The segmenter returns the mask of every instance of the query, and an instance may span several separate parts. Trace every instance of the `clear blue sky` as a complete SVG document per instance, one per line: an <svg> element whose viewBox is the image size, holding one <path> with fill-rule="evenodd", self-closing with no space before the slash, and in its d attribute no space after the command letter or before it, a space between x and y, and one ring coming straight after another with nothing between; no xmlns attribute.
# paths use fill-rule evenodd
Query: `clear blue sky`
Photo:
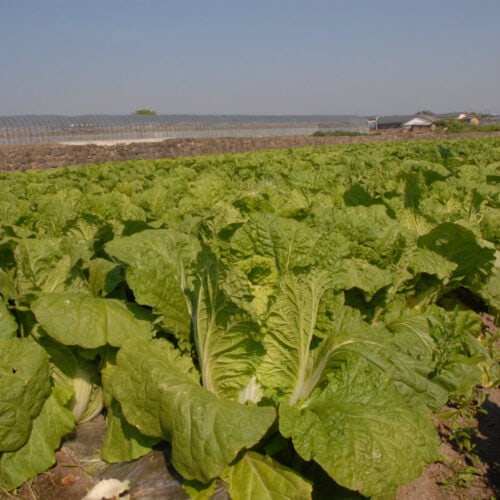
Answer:
<svg viewBox="0 0 500 500"><path fill-rule="evenodd" d="M139 108L151 108L159 113L216 114L403 114L425 109L440 112L461 110L500 112L500 0L138 0L0 0L0 115L23 114L83 114L94 113L127 114Z"/></svg>

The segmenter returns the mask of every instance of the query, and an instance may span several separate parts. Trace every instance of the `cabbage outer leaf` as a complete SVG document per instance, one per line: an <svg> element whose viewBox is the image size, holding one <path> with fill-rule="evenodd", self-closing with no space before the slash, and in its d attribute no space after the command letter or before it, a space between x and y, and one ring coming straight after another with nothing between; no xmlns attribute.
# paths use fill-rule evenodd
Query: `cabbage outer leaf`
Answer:
<svg viewBox="0 0 500 500"><path fill-rule="evenodd" d="M159 439L146 436L142 434L134 427L127 422L122 413L119 403L114 398L109 406L107 406L106 415L106 433L104 442L101 451L101 458L109 463L126 462L134 460L150 452Z"/></svg>
<svg viewBox="0 0 500 500"><path fill-rule="evenodd" d="M292 438L295 449L306 460L314 460L339 484L367 496L390 494L400 485L409 482L421 474L425 465L438 459L439 440L432 421L419 410L404 400L391 383L385 382L367 363L358 361L348 363L348 367L322 391L317 390L308 398L293 406L284 402L279 406L279 427L283 436Z"/></svg>
<svg viewBox="0 0 500 500"><path fill-rule="evenodd" d="M152 334L150 322L139 319L134 315L124 302L113 299L105 299L81 294L55 293L41 296L32 305L32 309L37 319L44 329L51 337L65 345L77 345L90 349L100 347L107 344L117 347L121 346L127 339L139 337L144 340L151 338Z"/></svg>
<svg viewBox="0 0 500 500"><path fill-rule="evenodd" d="M306 460L314 460L339 484L367 495L384 494L419 475L425 464L437 458L438 438L432 422L427 418L429 407L446 401L446 391L426 379L431 369L424 364L407 367L403 362L407 358L390 344L398 341L393 334L384 328L372 328L342 308L337 311L339 325L332 325L330 333L314 347L315 327L320 301L332 282L325 273L319 271L300 276L288 276L284 281L267 324L269 330L263 340L267 353L259 369L259 377L265 388L275 390L279 401L279 428L284 437L291 437L297 452ZM402 471L401 464L411 463Z"/></svg>
<svg viewBox="0 0 500 500"><path fill-rule="evenodd" d="M277 216L270 213L253 213L246 224L237 230L231 240L231 250L241 259L257 255L271 257L275 260L277 266L282 273L311 265L313 261L313 249L319 237L319 233L310 228L307 224L295 220Z"/></svg>
<svg viewBox="0 0 500 500"><path fill-rule="evenodd" d="M0 341L0 451L13 451L21 447L28 439L30 435L34 418L39 414L46 399L50 393L50 382L49 359L44 350L32 340L14 338Z"/></svg>
<svg viewBox="0 0 500 500"><path fill-rule="evenodd" d="M0 339L7 339L15 337L18 329L18 325L14 317L10 312L3 298L0 295Z"/></svg>
<svg viewBox="0 0 500 500"><path fill-rule="evenodd" d="M270 457L261 455L255 452L249 451L243 455L241 460L224 471L221 477L228 485L228 492L232 500L244 500L255 498L262 500L282 500L286 499L303 500L310 499L312 494L312 485L293 470L283 466Z"/></svg>
<svg viewBox="0 0 500 500"><path fill-rule="evenodd" d="M155 437L162 437L172 443L172 464L187 479L195 479L205 483L218 476L236 457L240 450L252 447L261 439L275 419L275 409L270 407L245 406L235 401L219 398L199 385L190 360L181 356L168 342L156 340L148 343L133 341L126 344L120 351L117 358L117 366L111 377L112 392L118 401L127 420L144 434Z"/></svg>
<svg viewBox="0 0 500 500"><path fill-rule="evenodd" d="M73 429L74 425L73 413L66 406L72 395L72 390L67 387L54 387L51 394L45 401L41 411L34 421L32 430L28 440L21 448L15 451L3 453L0 459L0 487L9 490L16 488L29 479L46 470L55 463L55 451L59 446L61 439Z"/></svg>
<svg viewBox="0 0 500 500"><path fill-rule="evenodd" d="M191 322L188 303L185 293L188 286L189 270L200 249L198 241L179 232L158 229L144 231L131 236L118 239L108 242L105 250L113 257L126 265L126 281L134 293L136 301L142 305L152 306L154 312L162 316L162 321L166 328L176 334L181 342L189 346Z"/></svg>

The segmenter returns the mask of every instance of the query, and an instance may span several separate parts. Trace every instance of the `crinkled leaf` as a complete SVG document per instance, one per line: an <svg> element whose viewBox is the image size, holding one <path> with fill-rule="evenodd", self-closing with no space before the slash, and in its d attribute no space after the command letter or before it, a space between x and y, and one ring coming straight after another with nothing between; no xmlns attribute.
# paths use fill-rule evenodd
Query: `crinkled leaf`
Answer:
<svg viewBox="0 0 500 500"><path fill-rule="evenodd" d="M277 299L267 324L268 331L263 340L267 352L258 370L258 377L265 387L276 390L279 396L292 404L309 395L318 385L328 379L329 374L337 369L338 361L348 356L355 356L367 360L386 377L396 381L402 393L429 407L438 407L446 402L448 392L428 379L433 367L427 358L420 360L414 358L403 351L404 341L384 328L374 328L363 321L358 313L347 307L338 307L333 310L334 317L329 322L329 329L323 332L323 340L316 338L315 322L319 304L328 284L328 276L319 272L301 280L295 278L287 280L287 285ZM415 342L411 339L405 339L411 345ZM328 322L324 321L322 326L328 326Z"/></svg>
<svg viewBox="0 0 500 500"><path fill-rule="evenodd" d="M281 433L286 437L291 437L296 451L306 460L314 460L339 484L367 496L390 494L400 485L409 482L422 473L424 466L438 458L439 440L432 421L406 402L391 384L385 381L364 362L352 362L337 371L335 379L321 391L315 391L309 398L294 406L282 402L279 411L279 424Z"/></svg>
<svg viewBox="0 0 500 500"><path fill-rule="evenodd" d="M107 351L101 371L101 377L103 390L104 400L106 407L106 432L105 437L101 451L101 457L108 462L119 462L130 461L140 457L151 451L153 445L157 443L160 439L146 436L128 422L123 415L120 404L113 396L111 388L111 379L116 368L116 353Z"/></svg>
<svg viewBox="0 0 500 500"><path fill-rule="evenodd" d="M320 221L321 225L326 225L325 229L334 233L342 235L349 243L349 253L352 258L359 259L384 268L396 262L399 258L406 244L403 228L400 223L389 216L384 205L378 203L368 206L360 206L337 208L333 210L330 216Z"/></svg>
<svg viewBox="0 0 500 500"><path fill-rule="evenodd" d="M14 253L17 266L17 284L19 292L25 294L33 291L58 292L69 289L82 290L86 288L86 283L83 278L78 264L79 260L88 258L88 249L86 243L65 238L38 239L28 238L20 240L15 248Z"/></svg>
<svg viewBox="0 0 500 500"><path fill-rule="evenodd" d="M409 263L409 267L414 275L423 273L436 275L441 280L449 279L450 277L457 267L456 263L450 261L444 257L426 248L416 248L412 255Z"/></svg>
<svg viewBox="0 0 500 500"><path fill-rule="evenodd" d="M54 387L50 396L46 399L41 411L33 423L33 427L28 441L18 450L2 454L0 458L0 486L8 490L18 487L27 480L46 470L55 463L55 451L59 446L61 439L73 429L74 425L73 415L65 406L73 393L70 388Z"/></svg>
<svg viewBox="0 0 500 500"><path fill-rule="evenodd" d="M482 214L483 216L480 223L481 233L483 238L494 243L499 246L500 242L500 210L491 207L484 207Z"/></svg>
<svg viewBox="0 0 500 500"><path fill-rule="evenodd" d="M256 366L263 354L261 345L257 338L259 331L258 325L252 321L248 315L229 301L219 287L219 276L224 273L223 267L212 254L205 252L200 257L200 264L201 270L195 285L191 309L194 341L201 372L202 384L205 389L221 397L229 399L238 399L238 394L250 381L255 374Z"/></svg>
<svg viewBox="0 0 500 500"><path fill-rule="evenodd" d="M358 288L364 292L367 300L370 300L376 292L385 287L389 286L394 280L394 273L387 269L383 269L364 260L352 258L353 259L341 259L332 271L332 278L335 288L343 290L347 290L353 288Z"/></svg>
<svg viewBox="0 0 500 500"><path fill-rule="evenodd" d="M239 262L231 267L224 280L220 285L226 295L239 307L249 313L251 317L257 321L263 320L267 312L270 303L275 293L275 283L253 283L248 275L238 266ZM256 270L263 271L260 276L268 274L269 268L261 267ZM257 268L252 267L250 273ZM276 268L276 279L278 275Z"/></svg>
<svg viewBox="0 0 500 500"><path fill-rule="evenodd" d="M171 370L171 366L176 368L173 374L181 372L184 379L196 385L200 380L199 374L195 368L190 357L173 348L170 344L160 338L149 343L131 341L129 346L120 350L120 370L106 368L103 372L105 391L105 397L109 406L114 396L121 403L122 411L129 422L146 435L154 437L162 437L162 429L160 422L161 384L164 377L164 371ZM128 365L129 358L133 358L133 363Z"/></svg>
<svg viewBox="0 0 500 500"><path fill-rule="evenodd" d="M254 446L264 435L274 421L275 411L270 407L245 406L233 401L220 399L197 385L183 388L184 394L179 391L168 391L163 398L161 410L162 414L161 422L165 434L169 435L173 447L172 463L183 476L189 479L197 479L205 482L217 476L233 461L240 450Z"/></svg>
<svg viewBox="0 0 500 500"><path fill-rule="evenodd" d="M125 280L124 271L123 267L107 260L101 258L91 259L88 265L89 275L89 286L93 295L105 297L111 293L116 287L119 284Z"/></svg>
<svg viewBox="0 0 500 500"><path fill-rule="evenodd" d="M397 214L396 214L399 221L404 227L411 231L412 234L416 236L420 236L429 232L429 231L434 226L424 217L411 208L398 207Z"/></svg>
<svg viewBox="0 0 500 500"><path fill-rule="evenodd" d="M358 311L345 307L341 307L335 311L335 321L331 324L329 334L311 351L308 375L304 385L304 394L309 394L320 384L325 383L338 368L338 364L348 356L366 360L375 369L387 379L394 381L400 393L409 399L413 399L416 405L423 405L423 411L427 411L426 407L433 408L438 408L445 404L449 393L442 387L431 380L429 376L433 369L433 365L429 358L421 356L412 350L416 344L415 339L410 336L405 337L396 334L383 327L373 327L363 321Z"/></svg>
<svg viewBox="0 0 500 500"><path fill-rule="evenodd" d="M420 247L429 249L450 261L456 263L457 267L454 273L454 278L461 278L466 285L472 286L476 285L490 275L495 261L495 250L480 243L473 232L460 225L451 223L443 223L438 225L427 234L419 238L418 243Z"/></svg>
<svg viewBox="0 0 500 500"><path fill-rule="evenodd" d="M212 208L210 215L203 220L202 229L205 236L212 238L218 237L222 239L227 239L238 227L244 223L245 219L237 208L222 200L219 200Z"/></svg>
<svg viewBox="0 0 500 500"><path fill-rule="evenodd" d="M257 255L271 257L275 260L277 266L281 272L311 265L313 260L312 251L320 235L306 224L292 219L282 218L270 213L257 213L252 215L249 221L235 232L231 240L231 249L241 259Z"/></svg>
<svg viewBox="0 0 500 500"><path fill-rule="evenodd" d="M140 338L144 340L151 338L152 334L150 322L138 318L127 306L124 302L112 299L97 298L90 295L53 293L41 296L31 306L37 320L51 337L66 345L77 345L89 349L96 348L108 344L118 347L131 338Z"/></svg>
<svg viewBox="0 0 500 500"><path fill-rule="evenodd" d="M306 383L310 361L312 343L320 300L330 284L330 278L326 272L316 272L304 277L289 276L283 281L281 291L274 304L267 324L268 332L263 338L263 342L266 353L259 368L259 378L265 386L277 388L281 393L289 396L292 404L305 395Z"/></svg>
<svg viewBox="0 0 500 500"><path fill-rule="evenodd" d="M0 297L0 340L11 338L15 337L18 329L18 325L14 317L10 312L2 297Z"/></svg>
<svg viewBox="0 0 500 500"><path fill-rule="evenodd" d="M44 350L32 340L13 338L0 341L0 451L12 451L21 447L28 439L31 432L33 420L39 414L44 403L50 392L50 382L49 359Z"/></svg>
<svg viewBox="0 0 500 500"><path fill-rule="evenodd" d="M106 246L106 250L112 257L127 265L126 278L128 284L134 293L136 301L142 305L152 306L154 312L161 315L164 325L179 336L184 342L189 343L191 322L185 292L190 267L195 259L200 248L197 240L177 232L158 229L160 230L148 230L126 237L111 241Z"/></svg>
<svg viewBox="0 0 500 500"><path fill-rule="evenodd" d="M151 438L140 433L135 427L128 423L122 413L119 403L114 399L109 407L108 405L106 409L106 433L101 452L102 459L111 463L132 461L146 454L152 450L152 446L156 444L159 440L158 438Z"/></svg>
<svg viewBox="0 0 500 500"><path fill-rule="evenodd" d="M0 294L6 299L17 298L18 294L15 282L14 273L13 269L8 271L0 268Z"/></svg>
<svg viewBox="0 0 500 500"><path fill-rule="evenodd" d="M427 364L429 371L425 374L430 382L450 393L459 394L465 394L481 381L481 371L478 365L489 358L488 352L477 340L473 335L474 330L479 335L481 326L479 317L470 312L447 312L435 306L424 312L417 313L409 311L404 312L398 319L390 323L388 327L395 335L392 347L407 356L407 365L416 365L420 361L420 369Z"/></svg>
<svg viewBox="0 0 500 500"><path fill-rule="evenodd" d="M255 498L261 500L310 499L312 494L312 485L293 470L283 466L271 458L248 450L237 463L224 471L221 477L228 485L228 492L232 500L245 500Z"/></svg>
<svg viewBox="0 0 500 500"><path fill-rule="evenodd" d="M314 272L307 276L286 278L266 324L268 330L263 340L266 353L258 369L258 377L265 387L276 390L279 396L294 404L300 399L308 396L320 382L324 381L330 371L336 368L336 358L344 356L348 353L369 360L372 365L389 377L402 384L402 389L421 399L427 406L438 406L445 403L447 395L446 391L436 387L428 380L428 374L432 369L427 365L399 355L396 348L389 348L392 344L397 345L398 339L384 328L372 328L348 307L337 307L334 311L334 319L329 321L329 329L323 333L323 341L317 338L316 321L320 303L331 282L327 272ZM322 326L328 326L326 320Z"/></svg>
<svg viewBox="0 0 500 500"><path fill-rule="evenodd" d="M245 406L233 401L221 399L206 390L197 383L189 360L179 355L168 343L159 340L147 343L133 341L125 345L118 354L116 370L112 374L112 391L120 403L126 419L143 433L155 437L163 437L172 443L172 464L186 479L196 479L205 483L218 476L234 459L241 449L251 447L259 441L275 419L275 410L270 407Z"/></svg>
<svg viewBox="0 0 500 500"><path fill-rule="evenodd" d="M497 249L495 263L489 276L480 282L477 282L473 290L490 306L493 311L500 312L500 251Z"/></svg>
<svg viewBox="0 0 500 500"><path fill-rule="evenodd" d="M265 387L273 389L293 404L301 398L307 397L318 385L327 381L332 371L337 371L338 362L348 356L354 356L366 360L384 376L397 382L401 392L411 398L417 397L420 401L429 407L439 407L445 403L448 393L428 379L433 365L425 358L413 357L404 351L400 339L383 327L373 328L362 320L359 313L347 307L338 307L334 309L334 321L330 320L329 330L325 331L321 341L312 338L317 333L314 329L314 299L304 281L302 286L290 288L286 293L279 296L268 324L269 331L264 338L267 353L259 369L259 378ZM300 342L309 339L303 360L299 363ZM310 335L306 335L304 326L310 324ZM321 297L316 293L316 303ZM291 387L296 387L295 392L291 393ZM415 342L409 338L410 345ZM316 278L310 277L311 283ZM302 307L309 303L309 307Z"/></svg>

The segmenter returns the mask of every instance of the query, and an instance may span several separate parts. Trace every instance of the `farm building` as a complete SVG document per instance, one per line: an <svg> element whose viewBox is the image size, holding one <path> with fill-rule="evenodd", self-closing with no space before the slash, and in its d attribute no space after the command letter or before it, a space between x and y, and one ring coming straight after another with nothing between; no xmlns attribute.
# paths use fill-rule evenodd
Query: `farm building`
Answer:
<svg viewBox="0 0 500 500"><path fill-rule="evenodd" d="M418 113L410 119L402 124L402 128L411 131L418 131L431 130L436 127L434 124L437 119L436 115L428 113Z"/></svg>
<svg viewBox="0 0 500 500"><path fill-rule="evenodd" d="M468 113L457 113L435 114L429 111L420 111L413 115L397 115L387 116L369 117L368 120L369 131L376 131L398 130L409 131L422 131L433 130L435 127L435 122L442 119L453 118L463 120L470 120Z"/></svg>
<svg viewBox="0 0 500 500"><path fill-rule="evenodd" d="M390 116L382 116L372 117L368 119L369 126L369 130L377 130L400 129L404 123L412 118L412 115L407 116L399 115L392 115Z"/></svg>

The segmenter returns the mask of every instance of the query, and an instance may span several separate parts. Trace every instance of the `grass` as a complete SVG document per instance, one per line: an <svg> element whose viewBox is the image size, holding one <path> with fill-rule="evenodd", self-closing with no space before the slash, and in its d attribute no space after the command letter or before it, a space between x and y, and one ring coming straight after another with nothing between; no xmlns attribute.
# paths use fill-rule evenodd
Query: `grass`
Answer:
<svg viewBox="0 0 500 500"><path fill-rule="evenodd" d="M335 136L333 137L340 136L357 136L368 135L365 133L355 131L339 130L319 131L319 130L311 134L315 137L328 137Z"/></svg>
<svg viewBox="0 0 500 500"><path fill-rule="evenodd" d="M352 137L356 137L360 135L369 135L362 132L357 132L353 130L317 130L313 135L313 137L345 137L343 136Z"/></svg>

